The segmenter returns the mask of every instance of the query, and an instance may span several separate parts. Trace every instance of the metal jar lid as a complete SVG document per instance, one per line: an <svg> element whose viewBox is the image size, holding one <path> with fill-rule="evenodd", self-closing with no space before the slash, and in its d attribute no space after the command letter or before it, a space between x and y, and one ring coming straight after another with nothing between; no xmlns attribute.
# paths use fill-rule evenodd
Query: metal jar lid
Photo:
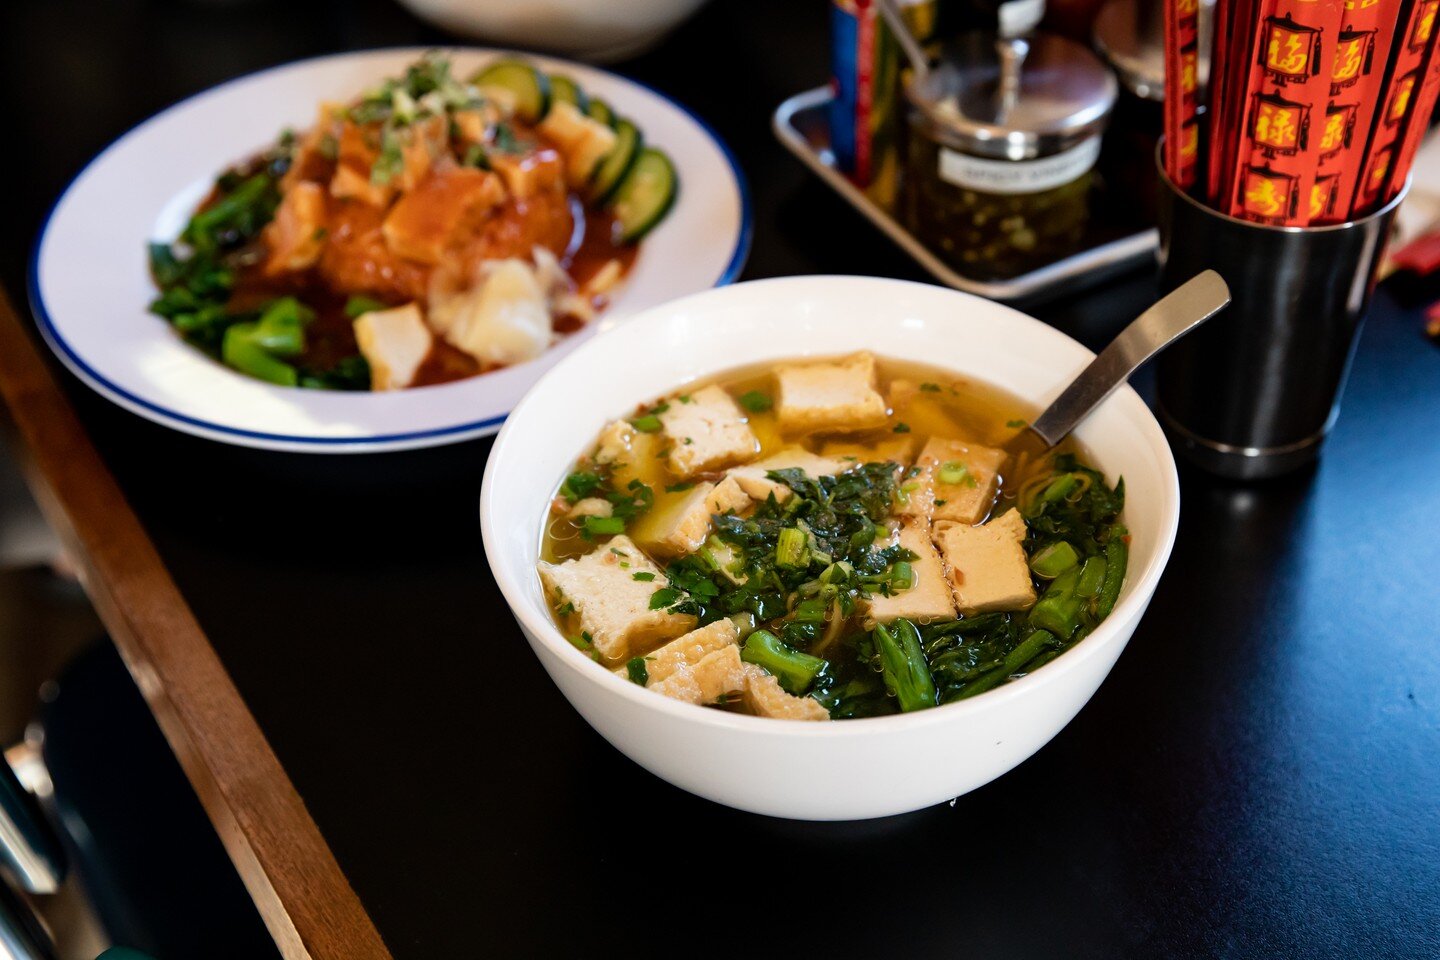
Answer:
<svg viewBox="0 0 1440 960"><path fill-rule="evenodd" d="M1024 38L1001 38L986 32L962 34L946 51L940 63L924 73L912 76L904 87L907 99L913 108L911 121L934 139L968 154L999 159L1024 160L1057 154L1101 132L1118 96L1115 75L1085 46L1043 31Z"/></svg>

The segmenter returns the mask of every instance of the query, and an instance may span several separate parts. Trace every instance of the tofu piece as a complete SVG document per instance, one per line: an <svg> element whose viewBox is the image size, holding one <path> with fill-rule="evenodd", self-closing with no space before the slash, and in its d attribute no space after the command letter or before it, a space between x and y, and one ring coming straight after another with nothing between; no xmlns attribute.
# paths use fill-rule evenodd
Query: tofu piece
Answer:
<svg viewBox="0 0 1440 960"><path fill-rule="evenodd" d="M392 184L376 184L371 181L369 174L349 164L342 164L337 166L329 184L329 192L333 198L345 200L352 200L379 208L387 207L396 190Z"/></svg>
<svg viewBox="0 0 1440 960"><path fill-rule="evenodd" d="M566 512L567 519L576 520L591 516L598 517L609 517L613 515L614 505L606 499L592 497L579 500Z"/></svg>
<svg viewBox="0 0 1440 960"><path fill-rule="evenodd" d="M552 602L557 605L566 602L573 604L580 621L581 629L590 634L593 645L602 656L610 660L628 657L638 651L648 650L658 642L672 639L692 629L696 622L694 616L649 609L650 599L657 590L669 586L668 577L624 534L616 536L589 554L556 564L541 561L538 565L541 580ZM634 580L635 573L651 573L654 579L647 581Z"/></svg>
<svg viewBox="0 0 1440 960"><path fill-rule="evenodd" d="M821 454L826 457L841 459L853 464L892 461L903 467L909 466L914 460L916 440L912 435L902 434L871 444L861 444L840 440L826 441L821 448Z"/></svg>
<svg viewBox="0 0 1440 960"><path fill-rule="evenodd" d="M403 194L387 214L382 226L382 234L388 249L399 257L424 264L436 264L453 241L465 234L464 226L487 215L506 200L506 192L502 180L494 173L467 167L456 167L437 172Z"/></svg>
<svg viewBox="0 0 1440 960"><path fill-rule="evenodd" d="M829 712L817 701L809 697L795 697L781 688L777 679L760 668L751 664L746 664L743 702L750 711L759 716L783 719L807 721L830 721Z"/></svg>
<svg viewBox="0 0 1440 960"><path fill-rule="evenodd" d="M636 532L636 538L648 548L667 556L694 553L705 541L710 534L712 514L739 513L753 502L734 478L727 476L718 483L703 482L693 487L676 506L659 511L653 509L636 527L643 525L644 533Z"/></svg>
<svg viewBox="0 0 1440 960"><path fill-rule="evenodd" d="M379 391L401 389L410 385L433 346L433 336L417 304L411 303L403 306L361 314L353 322L356 341L371 370L371 389Z"/></svg>
<svg viewBox="0 0 1440 960"><path fill-rule="evenodd" d="M556 100L537 127L538 131L558 147L565 157L567 178L571 184L581 185L587 183L597 164L615 146L616 134L609 126L585 115L574 104Z"/></svg>
<svg viewBox="0 0 1440 960"><path fill-rule="evenodd" d="M673 674L666 679L649 685L648 689L682 701L699 704L712 704L729 695L740 693L744 687L746 674L738 647L732 644L707 654L693 667Z"/></svg>
<svg viewBox="0 0 1440 960"><path fill-rule="evenodd" d="M332 196L342 199L351 199L381 208L387 206L395 194L397 186L392 182L378 184L371 181L371 171L379 152L379 132L351 122L343 122L337 142L337 166L329 187Z"/></svg>
<svg viewBox="0 0 1440 960"><path fill-rule="evenodd" d="M997 489L999 471L1007 455L1001 450L959 440L932 437L922 450L917 461L918 475L903 483L906 487L913 483L901 512L908 516L938 521L947 520L968 524L978 523L986 517L993 505ZM964 467L964 478L958 483L946 483L940 477L949 463Z"/></svg>
<svg viewBox="0 0 1440 960"><path fill-rule="evenodd" d="M754 458L759 449L758 441L735 402L720 386L711 385L688 395L688 400L670 398L668 409L659 416L664 436L672 442L667 456L667 465L676 476L683 478Z"/></svg>
<svg viewBox="0 0 1440 960"><path fill-rule="evenodd" d="M444 117L436 115L412 124L404 138L401 150L402 165L395 182L401 192L413 191L427 178L437 158L448 151L448 125Z"/></svg>
<svg viewBox="0 0 1440 960"><path fill-rule="evenodd" d="M1001 517L979 527L952 521L936 522L932 534L943 558L959 613L966 615L996 611L1011 611L1029 608L1036 602L1036 597L1023 547L1025 524L1017 511L1011 510Z"/></svg>
<svg viewBox="0 0 1440 960"><path fill-rule="evenodd" d="M772 493L778 502L783 502L792 495L792 491L783 484L766 477L767 472L780 469L799 468L808 476L814 478L839 474L855 465L853 461L840 458L817 455L799 446L790 446L753 463L740 467L732 468L728 473L751 498L757 501L765 501Z"/></svg>
<svg viewBox="0 0 1440 960"><path fill-rule="evenodd" d="M263 237L269 252L263 271L271 276L308 269L316 263L325 245L327 216L325 192L321 186L312 182L299 182L284 195L271 222L264 228Z"/></svg>
<svg viewBox="0 0 1440 960"><path fill-rule="evenodd" d="M862 353L841 361L779 367L776 371L778 385L776 409L780 427L788 433L809 432L845 432L871 429L883 425L889 415L885 401L875 388L875 361L873 355Z"/></svg>
<svg viewBox="0 0 1440 960"><path fill-rule="evenodd" d="M523 154L512 154L497 150L489 151L489 158L493 171L500 176L510 195L518 200L525 200L536 195L564 188L564 163L558 151L549 147Z"/></svg>
<svg viewBox="0 0 1440 960"><path fill-rule="evenodd" d="M516 364L539 356L550 344L553 334L553 323L546 298L529 264L518 258L488 263L486 275L478 286L444 297L432 297L430 316L432 324L450 343L473 356L485 366Z"/></svg>
<svg viewBox="0 0 1440 960"><path fill-rule="evenodd" d="M738 642L738 631L734 623L726 618L683 634L645 655L647 666L648 687L652 687L678 673L690 671L708 655L726 647L735 647ZM627 667L622 665L613 671L624 676L627 672Z"/></svg>
<svg viewBox="0 0 1440 960"><path fill-rule="evenodd" d="M956 615L955 603L949 581L939 553L931 540L929 528L925 523L911 521L903 526L898 537L898 543L918 556L911 563L915 579L913 587L888 597L877 594L872 595L869 602L868 621L887 624L900 617L923 623L954 619Z"/></svg>
<svg viewBox="0 0 1440 960"><path fill-rule="evenodd" d="M631 453L633 440L639 433L629 421L621 419L613 421L604 428L599 436L593 458L598 464L610 464L627 461Z"/></svg>

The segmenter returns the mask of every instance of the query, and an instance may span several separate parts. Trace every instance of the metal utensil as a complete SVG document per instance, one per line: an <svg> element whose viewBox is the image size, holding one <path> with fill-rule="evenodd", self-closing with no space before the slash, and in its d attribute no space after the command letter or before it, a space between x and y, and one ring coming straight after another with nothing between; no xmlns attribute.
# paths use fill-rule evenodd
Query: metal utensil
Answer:
<svg viewBox="0 0 1440 960"><path fill-rule="evenodd" d="M1214 270L1205 270L1180 286L1146 310L1128 326L1074 379L1029 427L1049 447L1058 444L1102 402L1143 364L1231 303L1230 291L1224 279Z"/></svg>
<svg viewBox="0 0 1440 960"><path fill-rule="evenodd" d="M929 72L930 66L929 58L905 22L903 17L895 0L878 0L878 7L882 17L890 29L917 76L923 76Z"/></svg>

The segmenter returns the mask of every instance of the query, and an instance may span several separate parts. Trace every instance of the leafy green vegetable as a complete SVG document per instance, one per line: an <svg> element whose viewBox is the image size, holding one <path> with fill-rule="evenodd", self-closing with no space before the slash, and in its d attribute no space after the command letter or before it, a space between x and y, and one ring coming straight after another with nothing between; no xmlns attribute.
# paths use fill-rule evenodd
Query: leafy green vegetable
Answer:
<svg viewBox="0 0 1440 960"><path fill-rule="evenodd" d="M888 626L877 623L873 634L874 644L882 666L884 682L887 690L896 697L902 711L907 712L934 707L937 703L936 688L925 655L918 629L909 620L899 619Z"/></svg>
<svg viewBox="0 0 1440 960"><path fill-rule="evenodd" d="M602 482L601 478L598 474L588 471L577 471L570 474L562 484L559 493L568 501L573 504L588 497L598 489Z"/></svg>
<svg viewBox="0 0 1440 960"><path fill-rule="evenodd" d="M626 669L629 680L643 687L648 685L648 669L646 659L638 655L626 662Z"/></svg>
<svg viewBox="0 0 1440 960"><path fill-rule="evenodd" d="M361 295L353 295L348 298L344 308L345 315L352 320L366 313L378 311L387 309L386 305L382 302L370 297Z"/></svg>
<svg viewBox="0 0 1440 960"><path fill-rule="evenodd" d="M803 695L827 664L823 658L804 653L783 642L768 630L756 630L747 637L741 652L741 660L758 665L776 677L783 689L794 695Z"/></svg>
<svg viewBox="0 0 1440 960"><path fill-rule="evenodd" d="M770 396L758 390L751 390L741 395L738 399L741 406L748 412L752 414L763 413L772 409L773 402Z"/></svg>
<svg viewBox="0 0 1440 960"><path fill-rule="evenodd" d="M1051 580L1073 567L1079 562L1079 557L1075 549L1067 541L1059 541L1045 545L1030 558L1030 567L1034 574L1044 579Z"/></svg>
<svg viewBox="0 0 1440 960"><path fill-rule="evenodd" d="M368 362L361 354L354 354L337 361L330 369L317 371L308 370L304 371L301 380L301 385L308 388L357 391L368 390L371 385L371 373Z"/></svg>
<svg viewBox="0 0 1440 960"><path fill-rule="evenodd" d="M663 426L657 415L651 414L646 414L631 420L631 423L636 429L646 433L655 433L660 431Z"/></svg>
<svg viewBox="0 0 1440 960"><path fill-rule="evenodd" d="M589 515L582 518L581 531L583 536L587 539L594 539L599 537L616 535L625 532L625 522L622 518L613 516L607 517Z"/></svg>

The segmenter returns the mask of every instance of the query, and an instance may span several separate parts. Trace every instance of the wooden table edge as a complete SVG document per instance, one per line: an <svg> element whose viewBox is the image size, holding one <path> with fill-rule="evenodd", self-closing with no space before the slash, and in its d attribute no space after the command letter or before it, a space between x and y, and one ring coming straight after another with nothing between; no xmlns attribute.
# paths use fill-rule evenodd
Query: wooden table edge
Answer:
<svg viewBox="0 0 1440 960"><path fill-rule="evenodd" d="M84 587L192 785L285 960L387 960L391 956L302 801L114 479L85 432L5 291L0 289L0 393L20 442L15 446L40 507L79 567Z"/></svg>

